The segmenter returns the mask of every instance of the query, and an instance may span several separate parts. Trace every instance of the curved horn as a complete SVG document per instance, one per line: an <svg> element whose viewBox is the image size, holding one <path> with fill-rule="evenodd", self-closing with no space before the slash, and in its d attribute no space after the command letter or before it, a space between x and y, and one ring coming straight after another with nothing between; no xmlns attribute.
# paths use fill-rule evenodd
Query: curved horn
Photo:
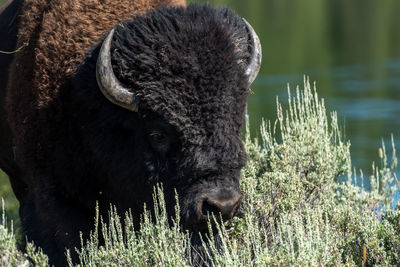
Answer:
<svg viewBox="0 0 400 267"><path fill-rule="evenodd" d="M103 42L101 49L98 56L96 67L96 77L98 85L101 91L107 99L113 103L129 110L137 112L138 110L138 99L135 93L131 92L126 88L122 85L115 75L112 68L110 50L111 42L114 32L113 28Z"/></svg>
<svg viewBox="0 0 400 267"><path fill-rule="evenodd" d="M243 18L244 23L245 22L250 38L251 43L250 46L252 49L248 67L245 72L245 74L248 78L248 86L250 86L254 81L257 76L260 69L262 57L262 53L261 44L259 39L256 33L250 24Z"/></svg>

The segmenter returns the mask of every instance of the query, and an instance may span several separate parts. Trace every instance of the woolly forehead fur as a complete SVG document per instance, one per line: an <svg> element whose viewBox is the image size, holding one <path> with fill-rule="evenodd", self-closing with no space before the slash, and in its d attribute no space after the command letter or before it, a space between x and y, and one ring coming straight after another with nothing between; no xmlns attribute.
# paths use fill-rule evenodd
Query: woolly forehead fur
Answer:
<svg viewBox="0 0 400 267"><path fill-rule="evenodd" d="M243 122L243 115L248 92L247 83L244 73L249 55L248 46L248 34L242 19L235 15L233 11L226 9L216 9L209 6L190 5L186 8L178 8L164 7L120 24L116 28L111 50L113 69L119 80L128 88L134 91L140 97L139 113L157 117L175 126L183 136L186 143L206 146L219 144L224 146L239 142L240 129Z"/></svg>

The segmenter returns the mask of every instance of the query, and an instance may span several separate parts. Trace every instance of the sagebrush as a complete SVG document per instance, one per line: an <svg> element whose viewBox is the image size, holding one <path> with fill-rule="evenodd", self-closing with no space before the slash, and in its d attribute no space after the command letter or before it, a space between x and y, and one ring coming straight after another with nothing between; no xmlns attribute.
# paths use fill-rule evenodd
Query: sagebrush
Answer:
<svg viewBox="0 0 400 267"><path fill-rule="evenodd" d="M373 164L372 173L368 178L360 171L353 169L350 157L350 143L344 139L335 112L327 114L323 100L319 99L315 89L305 79L303 91L297 88L294 98L289 90L289 108L284 110L277 99L277 120L273 122L263 122L260 129L260 139L251 140L248 126L244 140L249 159L241 181L243 201L237 217L223 225L217 224L218 233L203 237L205 251L204 258L206 265L215 266L400 266L400 208L394 208L393 197L395 190L400 187L396 177L397 161L395 146L391 148L392 156L388 159L384 143L380 149L378 164ZM193 261L195 253L191 247L190 234L181 230L179 222L179 209L177 205L174 222L171 226L167 219L173 214L166 214L161 187L157 187L153 198L156 204L153 219L150 211L142 215L141 229L133 229L132 217L139 214L127 214L125 218L119 218L115 208L111 208L107 225L99 217L89 240L82 240L82 247L75 249L79 256L78 266L194 266L198 261ZM12 228L8 228L4 217L0 229L0 266L48 266L47 257L30 243L25 252L17 250ZM363 185L359 186L357 180L369 179L371 187L366 190ZM70 252L65 252L72 267Z"/></svg>

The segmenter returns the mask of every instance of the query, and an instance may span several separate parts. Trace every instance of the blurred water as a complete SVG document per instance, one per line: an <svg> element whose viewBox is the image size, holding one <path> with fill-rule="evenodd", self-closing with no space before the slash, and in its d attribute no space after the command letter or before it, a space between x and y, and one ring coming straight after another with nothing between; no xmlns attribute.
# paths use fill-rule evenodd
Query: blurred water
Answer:
<svg viewBox="0 0 400 267"><path fill-rule="evenodd" d="M377 152L383 140L389 140L393 132L397 145L400 139L399 133L400 125L400 59L391 59L386 61L385 68L387 75L384 79L372 79L370 74L371 68L367 65L360 65L338 66L332 69L308 69L304 72L316 82L319 95L325 99L328 110L334 110L338 111L339 122L345 130L346 137L351 141L352 146L351 150L353 162L357 167L366 170L370 169L372 161L377 159ZM286 88L288 83L293 89L297 85L301 85L303 81L303 74L285 74L271 75L261 74L253 87L255 94L249 97L249 110L252 127L252 132L257 132L256 126L260 124L261 118L275 119L276 95L284 104L288 94ZM379 95L382 88L386 89L387 94Z"/></svg>

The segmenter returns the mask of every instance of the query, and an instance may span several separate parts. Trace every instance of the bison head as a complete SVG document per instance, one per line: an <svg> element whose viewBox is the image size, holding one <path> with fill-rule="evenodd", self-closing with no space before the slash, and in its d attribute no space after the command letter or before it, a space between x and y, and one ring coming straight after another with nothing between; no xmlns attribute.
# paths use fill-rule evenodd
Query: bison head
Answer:
<svg viewBox="0 0 400 267"><path fill-rule="evenodd" d="M208 213L221 213L223 219L231 219L239 207L241 196L239 188L240 173L246 161L246 154L240 137L249 87L258 73L261 59L261 50L258 38L251 26L228 9L215 9L210 6L190 5L186 8L161 8L117 25L98 46L91 51L75 77L74 86L77 100L74 109L76 128L88 159L89 171L99 195L94 194L98 199L116 204L121 210L131 209L141 211L144 202L151 202L153 186L158 183L163 183L168 210L173 211L175 189L178 193L183 222L186 229L198 231L204 230Z"/></svg>

